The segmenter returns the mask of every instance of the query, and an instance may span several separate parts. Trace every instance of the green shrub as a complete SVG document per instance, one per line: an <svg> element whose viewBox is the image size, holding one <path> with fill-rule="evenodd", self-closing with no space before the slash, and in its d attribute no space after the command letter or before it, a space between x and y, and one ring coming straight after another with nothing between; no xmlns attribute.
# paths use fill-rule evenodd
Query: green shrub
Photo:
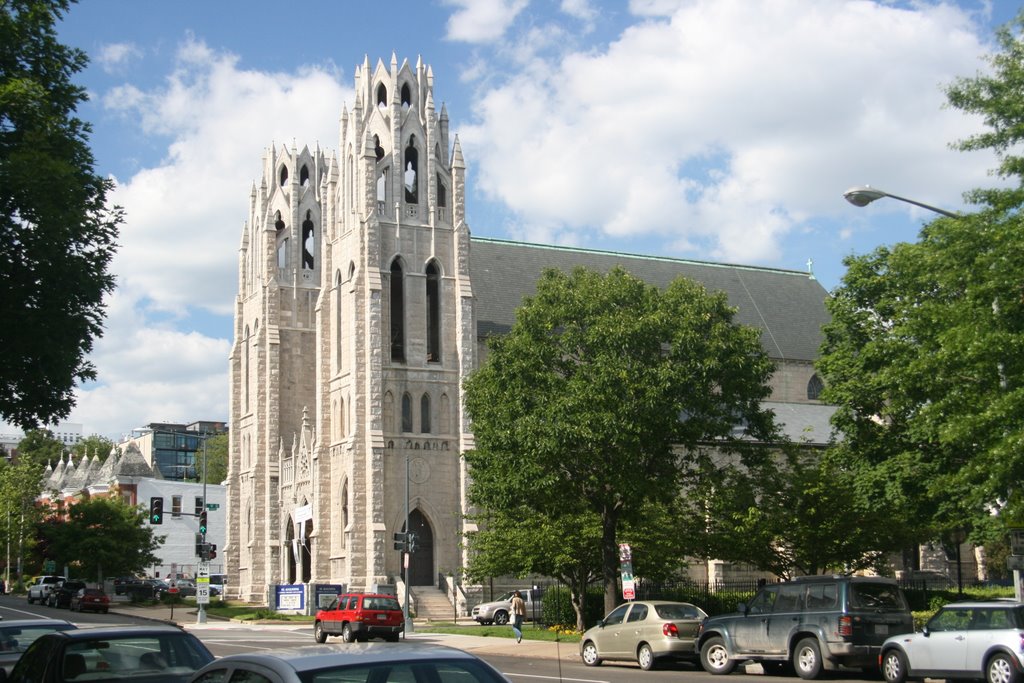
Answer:
<svg viewBox="0 0 1024 683"><path fill-rule="evenodd" d="M576 614L571 602L569 588L562 586L554 586L547 589L544 593L543 598L542 619L544 624L551 625L576 626ZM603 590L599 587L589 587L587 593L585 605L584 622L588 627L598 621L603 615Z"/></svg>

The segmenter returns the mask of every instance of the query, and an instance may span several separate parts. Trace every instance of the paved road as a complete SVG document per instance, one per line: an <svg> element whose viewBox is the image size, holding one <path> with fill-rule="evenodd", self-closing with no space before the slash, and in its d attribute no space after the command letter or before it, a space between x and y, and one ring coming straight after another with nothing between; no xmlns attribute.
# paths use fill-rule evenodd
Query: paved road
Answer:
<svg viewBox="0 0 1024 683"><path fill-rule="evenodd" d="M642 672L635 663L606 663L598 667L586 667L580 660L576 643L557 643L525 640L518 644L511 638L422 633L414 630L408 639L438 643L473 653L489 662L517 683L547 683L553 680L580 683L667 683L729 683L736 680L734 676L713 678L697 666L668 664L654 671ZM209 618L205 624L197 624L196 607L177 607L173 610L163 607L134 607L124 603L112 605L111 614L72 613L66 610L27 604L24 597L0 596L0 615L6 619L44 617L68 619L81 627L136 623L151 620L175 622L196 635L218 656L239 652L314 644L310 625L280 624L249 624ZM779 678L763 675L758 665L747 668L747 675L756 675L759 683L792 683L796 678ZM829 681L869 681L857 671L829 677ZM331 637L328 642L344 647L340 638ZM401 644L381 643L380 647L401 647Z"/></svg>

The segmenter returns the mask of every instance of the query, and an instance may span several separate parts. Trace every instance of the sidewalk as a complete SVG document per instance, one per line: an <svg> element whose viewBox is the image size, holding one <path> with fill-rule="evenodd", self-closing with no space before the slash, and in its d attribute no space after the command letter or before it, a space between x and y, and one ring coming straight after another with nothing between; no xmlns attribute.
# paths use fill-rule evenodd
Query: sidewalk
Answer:
<svg viewBox="0 0 1024 683"><path fill-rule="evenodd" d="M409 640L441 644L478 655L482 654L579 661L578 644L574 642L559 642L524 640L517 644L514 638L488 637L457 634L421 633L416 630L418 624L426 629L427 625L414 623L413 630L408 636ZM166 606L136 606L124 603L111 603L111 612L134 617L175 624L189 630L267 628L309 633L310 644L314 644L311 625L292 622L243 622L207 616L207 624L197 624L197 610L194 605L177 606L172 609ZM339 638L331 641L341 643Z"/></svg>

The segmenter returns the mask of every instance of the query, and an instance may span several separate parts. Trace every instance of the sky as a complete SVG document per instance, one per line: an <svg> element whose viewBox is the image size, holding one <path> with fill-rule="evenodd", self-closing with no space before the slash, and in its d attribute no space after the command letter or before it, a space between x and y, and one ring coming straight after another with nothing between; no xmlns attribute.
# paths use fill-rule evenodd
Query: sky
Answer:
<svg viewBox="0 0 1024 683"><path fill-rule="evenodd" d="M279 145L337 150L341 110L354 106L353 72L365 59L429 64L433 69L435 102L445 105L467 162L467 220L475 236L812 272L828 291L842 283L844 257L915 238L934 214L889 198L858 209L841 197L850 186L866 184L952 211L971 211L962 201L964 191L997 183L992 154L955 152L949 144L985 129L980 119L946 107L945 86L987 70L996 28L1014 19L1022 5L1004 0L393 0L387 3L321 0L292 3L257 0L87 0L72 7L58 28L61 41L86 51L91 64L74 79L91 95L78 114L90 124L97 172L117 182L111 199L127 212L112 268L118 287L107 303L106 330L90 357L99 377L78 389L76 406L67 421L114 440L147 423L228 419L228 365L237 282L237 252L250 194L268 147Z"/></svg>

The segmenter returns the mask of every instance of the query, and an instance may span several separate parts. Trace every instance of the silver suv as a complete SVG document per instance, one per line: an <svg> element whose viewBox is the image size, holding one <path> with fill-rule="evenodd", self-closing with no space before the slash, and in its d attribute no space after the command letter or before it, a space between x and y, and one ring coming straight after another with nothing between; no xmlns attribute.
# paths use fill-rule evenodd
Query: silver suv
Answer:
<svg viewBox="0 0 1024 683"><path fill-rule="evenodd" d="M510 591L501 595L494 601L478 604L472 608L471 616L474 620L482 625L496 624L503 625L509 622L511 611L511 597L517 591ZM542 604L537 594L538 592L525 588L518 590L524 600L527 620L535 617L540 618L542 613Z"/></svg>
<svg viewBox="0 0 1024 683"><path fill-rule="evenodd" d="M711 674L729 674L742 662L759 662L768 674L781 674L795 671L803 679L817 679L825 669L835 669L838 665L861 668L876 673L881 644L892 634L913 630L912 616L904 595L895 580L888 578L832 575L801 577L788 582L766 586L747 605L740 603L738 613L711 617L705 621L697 641L702 666Z"/></svg>
<svg viewBox="0 0 1024 683"><path fill-rule="evenodd" d="M1019 678L1024 666L1024 604L1013 601L977 601L946 604L930 619L920 633L909 633L891 637L883 643L879 661L885 679L890 683L901 683L908 678L983 679L990 683L1011 683Z"/></svg>

